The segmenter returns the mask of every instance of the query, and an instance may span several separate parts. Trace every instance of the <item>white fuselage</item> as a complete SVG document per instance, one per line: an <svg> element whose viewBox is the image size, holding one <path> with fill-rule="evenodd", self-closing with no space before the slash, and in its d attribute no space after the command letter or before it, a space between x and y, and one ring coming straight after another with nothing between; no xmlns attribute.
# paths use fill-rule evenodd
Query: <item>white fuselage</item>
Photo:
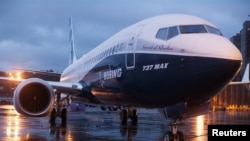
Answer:
<svg viewBox="0 0 250 141"><path fill-rule="evenodd" d="M61 77L61 81L68 82L77 82L84 81L87 85L91 87L94 96L96 96L101 102L115 104L117 99L126 103L133 103L137 104L138 99L143 99L138 101L138 105L151 104L150 97L154 96L154 92L160 95L158 97L160 100L159 105L170 104L179 100L184 100L192 97L193 98L202 91L194 91L196 86L194 84L201 83L200 87L204 87L208 83L204 83L198 81L205 81L212 83L208 77L219 74L224 73L225 69L218 69L218 67L228 67L231 71L228 76L222 77L217 79L223 80L217 86L211 85L212 91L209 90L203 101L214 95L232 79L240 69L242 61L242 56L238 49L227 39L221 35L220 31L212 24L200 18L188 15L174 14L158 16L141 21L119 32L89 52L84 55L64 70ZM181 96L189 86L191 95ZM192 85L190 80L190 84L182 84L182 82L188 83L187 79L193 79L197 81ZM172 102L167 102L173 94L178 95L176 99L174 97ZM219 62L223 64L213 64L211 62ZM152 104L157 105L158 98ZM162 96L165 92L167 96ZM200 77L197 79L195 74ZM232 62L236 64L231 66ZM182 91L174 89L183 89ZM143 81L141 85L136 83L141 83ZM131 84L135 84L133 87ZM109 98L106 97L108 94Z"/></svg>

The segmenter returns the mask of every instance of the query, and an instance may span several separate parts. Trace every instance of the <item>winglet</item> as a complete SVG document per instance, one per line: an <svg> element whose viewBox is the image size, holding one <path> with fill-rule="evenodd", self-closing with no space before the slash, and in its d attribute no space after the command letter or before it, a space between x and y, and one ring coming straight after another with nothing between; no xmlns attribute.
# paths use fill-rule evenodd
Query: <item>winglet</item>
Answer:
<svg viewBox="0 0 250 141"><path fill-rule="evenodd" d="M249 65L248 63L245 69L245 73L244 71L243 77L241 81L244 82L249 82Z"/></svg>
<svg viewBox="0 0 250 141"><path fill-rule="evenodd" d="M70 30L69 35L70 49L69 64L70 65L77 60L76 57L75 49L74 44L73 28L72 23L72 17L69 18L69 22Z"/></svg>

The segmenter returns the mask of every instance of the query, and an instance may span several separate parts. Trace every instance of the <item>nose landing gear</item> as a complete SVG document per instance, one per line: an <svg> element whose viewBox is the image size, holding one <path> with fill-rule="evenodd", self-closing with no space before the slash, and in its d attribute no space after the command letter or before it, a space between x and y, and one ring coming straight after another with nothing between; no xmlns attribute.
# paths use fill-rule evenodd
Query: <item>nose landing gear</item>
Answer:
<svg viewBox="0 0 250 141"><path fill-rule="evenodd" d="M179 116L175 118L174 119L170 126L171 128L172 129L168 132L167 133L164 138L164 140L171 141L182 141L186 140L184 138L184 134L180 131L177 130L177 126L186 124L184 123L184 119L180 116Z"/></svg>

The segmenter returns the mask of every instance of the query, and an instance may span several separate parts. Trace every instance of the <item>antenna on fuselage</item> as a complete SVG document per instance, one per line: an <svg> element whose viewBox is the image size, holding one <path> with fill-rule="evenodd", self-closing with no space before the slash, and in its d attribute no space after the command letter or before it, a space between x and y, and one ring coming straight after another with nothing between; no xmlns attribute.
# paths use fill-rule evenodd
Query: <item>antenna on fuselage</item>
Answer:
<svg viewBox="0 0 250 141"><path fill-rule="evenodd" d="M70 16L69 20L69 24L70 28L69 35L70 49L69 64L70 65L76 61L77 60L76 57L75 49L74 42L73 28L72 21L72 17Z"/></svg>

